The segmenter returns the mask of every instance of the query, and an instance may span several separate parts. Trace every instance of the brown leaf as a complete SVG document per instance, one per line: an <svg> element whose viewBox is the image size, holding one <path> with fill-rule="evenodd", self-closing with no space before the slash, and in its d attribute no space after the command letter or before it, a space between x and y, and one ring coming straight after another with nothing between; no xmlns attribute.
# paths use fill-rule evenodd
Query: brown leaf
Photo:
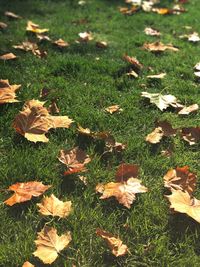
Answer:
<svg viewBox="0 0 200 267"><path fill-rule="evenodd" d="M191 113L195 112L199 110L199 105L197 104L192 104L194 105L189 105L191 106L181 108L180 112L179 110L178 113L180 115L187 115Z"/></svg>
<svg viewBox="0 0 200 267"><path fill-rule="evenodd" d="M77 147L74 148L69 150L61 150L60 153L59 158L58 158L60 162L66 165L68 170L66 171L65 171L64 175L67 175L75 173L80 172L86 171L85 165L89 163L91 160L91 158L82 150Z"/></svg>
<svg viewBox="0 0 200 267"><path fill-rule="evenodd" d="M12 12L7 11L3 14L6 16L13 19L21 19L22 17Z"/></svg>
<svg viewBox="0 0 200 267"><path fill-rule="evenodd" d="M60 236L57 235L57 231L55 228L51 228L47 226L45 226L40 233L39 231L38 233L37 240L35 240L35 245L36 243L37 248L33 255L39 258L42 262L46 264L50 264L54 262L58 256L60 251L67 247L71 240L72 240L70 232L65 232L67 233Z"/></svg>
<svg viewBox="0 0 200 267"><path fill-rule="evenodd" d="M12 53L8 53L6 54L5 54L1 56L0 57L1 60L6 60L4 61L16 59L18 57Z"/></svg>
<svg viewBox="0 0 200 267"><path fill-rule="evenodd" d="M126 145L122 143L116 142L114 137L111 135L109 136L105 139L105 144L108 152L114 152L112 151L118 152L122 152L122 149L123 151L126 147Z"/></svg>
<svg viewBox="0 0 200 267"><path fill-rule="evenodd" d="M32 181L30 182L22 183L18 183L11 185L8 189L9 191L13 191L15 192L10 198L3 202L6 204L10 206L13 206L14 204L24 202L30 200L33 196L36 197L37 197L44 193L47 189L51 187L52 186L47 185L47 186L42 184L42 182Z"/></svg>
<svg viewBox="0 0 200 267"><path fill-rule="evenodd" d="M27 52L28 51L33 51L38 49L38 45L35 43L28 41L24 41L26 42L22 42L22 44L12 46L16 49L18 49L23 50Z"/></svg>
<svg viewBox="0 0 200 267"><path fill-rule="evenodd" d="M78 34L79 36L78 42L87 42L93 40L92 33L90 32L82 32Z"/></svg>
<svg viewBox="0 0 200 267"><path fill-rule="evenodd" d="M4 29L8 27L9 26L5 23L4 22L0 22L0 29Z"/></svg>
<svg viewBox="0 0 200 267"><path fill-rule="evenodd" d="M140 9L138 7L134 6L130 7L132 8L124 7L120 7L119 10L122 14L127 15L132 15L138 11Z"/></svg>
<svg viewBox="0 0 200 267"><path fill-rule="evenodd" d="M123 58L126 62L130 63L133 67L139 70L140 70L144 67L135 57L131 57L127 55L124 55Z"/></svg>
<svg viewBox="0 0 200 267"><path fill-rule="evenodd" d="M49 107L48 106L48 111L53 114L57 113L57 115L60 111L57 105L55 100L52 100L52 101Z"/></svg>
<svg viewBox="0 0 200 267"><path fill-rule="evenodd" d="M115 177L116 182L125 182L130 178L137 178L139 173L139 166L135 164L129 164L124 163L120 164L116 172Z"/></svg>
<svg viewBox="0 0 200 267"><path fill-rule="evenodd" d="M144 31L146 35L155 36L160 36L161 34L159 31L150 27L146 27L144 30Z"/></svg>
<svg viewBox="0 0 200 267"><path fill-rule="evenodd" d="M179 190L173 190L171 195L165 197L169 198L168 199L171 205L170 204L170 209L172 209L174 211L187 214L189 216L195 220L199 223L200 223L200 201L193 197L189 195L189 194L186 190L186 192Z"/></svg>
<svg viewBox="0 0 200 267"><path fill-rule="evenodd" d="M200 127L191 127L187 128L182 128L181 132L182 138L186 141L191 145L193 145L199 142L200 140Z"/></svg>
<svg viewBox="0 0 200 267"><path fill-rule="evenodd" d="M34 55L40 58L45 58L47 56L47 52L43 50L37 49L32 51Z"/></svg>
<svg viewBox="0 0 200 267"><path fill-rule="evenodd" d="M22 267L35 267L35 265L33 265L28 261L24 262L24 263Z"/></svg>
<svg viewBox="0 0 200 267"><path fill-rule="evenodd" d="M49 29L40 29L38 24L33 23L32 21L28 21L27 24L26 31L29 31L34 33L41 34L49 31Z"/></svg>
<svg viewBox="0 0 200 267"><path fill-rule="evenodd" d="M132 204L136 197L136 193L142 193L147 192L147 188L145 186L141 185L141 180L134 178L130 178L125 182L111 182L104 185L105 184L98 184L96 187L96 192L98 192L102 194L103 195L99 198L102 199L106 199L111 197L115 197L119 203L123 205L128 208L130 208Z"/></svg>
<svg viewBox="0 0 200 267"><path fill-rule="evenodd" d="M105 111L106 111L111 114L115 113L116 112L120 112L124 110L122 109L121 109L119 105L114 105L110 106L106 108L105 107Z"/></svg>
<svg viewBox="0 0 200 267"><path fill-rule="evenodd" d="M66 116L51 116L46 108L43 106L45 102L41 102L38 100L31 100L26 102L24 106L22 111L15 117L13 125L16 131L30 141L35 142L47 142L49 141L47 137L44 135L52 128L58 128L62 127L65 128L69 128L71 124L73 121Z"/></svg>
<svg viewBox="0 0 200 267"><path fill-rule="evenodd" d="M124 244L123 243L119 238L116 238L111 234L103 230L98 228L97 230L96 228L96 234L101 237L105 240L108 246L111 250L112 254L116 256L116 257L121 256L122 256L128 253L128 247Z"/></svg>
<svg viewBox="0 0 200 267"><path fill-rule="evenodd" d="M16 98L16 96L15 91L16 91L22 86L20 85L10 85L8 80L0 80L0 104L9 103L19 102Z"/></svg>
<svg viewBox="0 0 200 267"><path fill-rule="evenodd" d="M65 201L67 202L60 201L58 198L57 199L53 193L50 197L44 197L41 203L36 204L39 208L39 212L43 215L48 216L50 215L54 217L55 216L57 216L61 218L65 218L66 217L70 214L71 210L71 205L72 205L71 201Z"/></svg>
<svg viewBox="0 0 200 267"><path fill-rule="evenodd" d="M187 166L183 166L185 167L178 167L175 169L170 169L166 174L164 177L164 185L165 187L170 189L171 190L180 190L188 192L191 195L195 189L196 188L196 184L197 176L189 171L189 167Z"/></svg>
<svg viewBox="0 0 200 267"><path fill-rule="evenodd" d="M68 47L69 45L69 43L64 41L64 40L60 38L61 39L56 40L54 43L55 45L61 48Z"/></svg>
<svg viewBox="0 0 200 267"><path fill-rule="evenodd" d="M177 51L179 51L179 49L175 47L171 44L168 44L166 45L161 42L157 41L158 42L150 43L146 43L143 45L143 49L153 52L162 52L166 50Z"/></svg>
<svg viewBox="0 0 200 267"><path fill-rule="evenodd" d="M84 128L81 126L79 124L77 129L80 134L85 135L91 137L95 139L106 140L110 135L110 133L108 132L95 132L91 131L89 128Z"/></svg>
<svg viewBox="0 0 200 267"><path fill-rule="evenodd" d="M154 79L163 79L166 75L166 73L159 73L161 74L153 75L148 75L147 78Z"/></svg>

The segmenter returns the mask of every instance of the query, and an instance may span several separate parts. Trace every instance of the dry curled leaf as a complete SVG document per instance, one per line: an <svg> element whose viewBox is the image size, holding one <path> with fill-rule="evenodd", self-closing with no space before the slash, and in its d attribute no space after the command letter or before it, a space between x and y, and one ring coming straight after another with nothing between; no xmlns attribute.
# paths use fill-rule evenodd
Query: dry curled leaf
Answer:
<svg viewBox="0 0 200 267"><path fill-rule="evenodd" d="M181 105L175 96L171 95L163 95L158 93L154 93L142 92L142 95L140 96L150 99L150 103L152 103L154 104L162 111L166 109L171 106L171 107L178 108L183 107L183 105Z"/></svg>
<svg viewBox="0 0 200 267"><path fill-rule="evenodd" d="M166 75L166 73L159 73L161 74L153 75L148 75L147 78L154 79L163 79Z"/></svg>
<svg viewBox="0 0 200 267"><path fill-rule="evenodd" d="M97 230L96 228L96 234L101 237L105 240L108 246L111 250L112 254L116 256L116 257L121 256L122 256L128 253L128 247L124 244L123 243L120 239L115 237L111 234L103 230L98 228Z"/></svg>
<svg viewBox="0 0 200 267"><path fill-rule="evenodd" d="M170 204L170 209L172 209L174 211L187 214L189 216L195 220L199 223L200 223L200 201L193 197L186 191L186 192L179 190L173 190L171 195L165 197L169 198L168 199L171 205Z"/></svg>
<svg viewBox="0 0 200 267"><path fill-rule="evenodd" d="M36 204L39 208L39 212L43 215L48 216L50 215L54 217L55 216L57 216L61 218L65 218L66 217L70 214L71 210L71 205L72 205L71 201L68 201L64 202L55 197L55 195L53 194L49 197L44 197L41 203Z"/></svg>
<svg viewBox="0 0 200 267"><path fill-rule="evenodd" d="M18 57L12 53L8 53L3 55L2 56L1 54L0 59L5 61L10 60L16 59Z"/></svg>
<svg viewBox="0 0 200 267"><path fill-rule="evenodd" d="M82 32L78 34L79 36L78 42L87 42L93 40L92 33L90 32Z"/></svg>
<svg viewBox="0 0 200 267"><path fill-rule="evenodd" d="M194 105L189 105L191 106L180 108L182 109L178 111L178 114L181 115L187 115L191 113L195 112L199 110L199 105L197 104L192 104Z"/></svg>
<svg viewBox="0 0 200 267"><path fill-rule="evenodd" d="M79 124L77 129L80 134L88 136L94 138L94 139L105 140L110 136L110 133L108 132L96 132L92 131L88 128L84 128L81 126Z"/></svg>
<svg viewBox="0 0 200 267"><path fill-rule="evenodd" d="M132 66L138 70L140 70L144 67L135 57L131 57L127 55L124 55L123 58L126 62L130 63Z"/></svg>
<svg viewBox="0 0 200 267"><path fill-rule="evenodd" d="M199 142L200 140L200 127L190 127L186 128L186 127L181 129L181 134L182 138L186 141L191 145L193 145Z"/></svg>
<svg viewBox="0 0 200 267"><path fill-rule="evenodd" d="M12 46L16 49L19 49L27 52L28 51L33 51L38 49L38 45L35 43L28 41L24 41L26 42L22 42L22 44Z"/></svg>
<svg viewBox="0 0 200 267"><path fill-rule="evenodd" d="M122 112L124 110L122 109L121 109L119 105L113 105L111 106L110 106L106 108L105 107L105 111L106 111L111 114L118 112Z"/></svg>
<svg viewBox="0 0 200 267"><path fill-rule="evenodd" d="M3 14L6 16L12 19L21 19L22 17L12 12L7 11Z"/></svg>
<svg viewBox="0 0 200 267"><path fill-rule="evenodd" d="M0 29L5 29L9 26L5 23L3 22L0 22Z"/></svg>
<svg viewBox="0 0 200 267"><path fill-rule="evenodd" d="M69 45L69 43L64 41L64 40L60 38L61 39L59 39L54 42L53 42L57 47L62 48L70 46Z"/></svg>
<svg viewBox="0 0 200 267"><path fill-rule="evenodd" d="M176 51L180 51L179 50L178 48L173 46L172 44L168 44L166 45L161 42L157 41L158 42L150 43L146 43L143 45L143 49L153 52L162 52L166 50Z"/></svg>
<svg viewBox="0 0 200 267"><path fill-rule="evenodd" d="M96 47L101 48L107 48L108 46L107 42L103 41L97 41L96 43Z"/></svg>
<svg viewBox="0 0 200 267"><path fill-rule="evenodd" d="M60 236L57 235L57 231L55 228L51 228L51 227L46 226L40 231L42 232L38 232L37 240L35 240L35 245L36 243L37 248L33 255L39 258L42 262L46 264L50 264L54 262L58 256L60 251L61 251L66 248L72 239L71 236L70 232L65 232L67 233Z"/></svg>
<svg viewBox="0 0 200 267"><path fill-rule="evenodd" d="M15 92L22 86L20 85L10 85L8 80L0 80L0 104L9 103L20 102L16 99L16 95Z"/></svg>
<svg viewBox="0 0 200 267"><path fill-rule="evenodd" d="M22 183L18 183L11 185L8 189L9 191L13 191L15 192L10 198L3 202L6 204L10 206L13 206L14 204L24 202L30 200L33 196L36 197L37 197L44 193L47 189L51 187L52 186L47 185L43 185L43 183L42 182L32 181L30 182Z"/></svg>
<svg viewBox="0 0 200 267"><path fill-rule="evenodd" d="M144 30L144 31L146 35L155 36L160 36L161 34L159 31L150 27L146 27Z"/></svg>
<svg viewBox="0 0 200 267"><path fill-rule="evenodd" d="M27 24L26 31L32 32L37 34L41 34L49 31L49 29L40 29L38 24L33 23L32 21L28 21Z"/></svg>
<svg viewBox="0 0 200 267"><path fill-rule="evenodd" d="M178 167L175 169L170 169L166 174L164 177L164 185L165 187L170 189L171 190L180 190L188 192L191 195L195 189L196 188L196 184L197 176L189 171L189 167L187 166L183 166L185 167Z"/></svg>
<svg viewBox="0 0 200 267"><path fill-rule="evenodd" d="M59 161L67 166L67 171L65 171L64 175L67 175L80 172L86 171L85 165L89 163L91 160L91 158L82 150L77 147L74 148L69 150L61 150L60 153L59 157Z"/></svg>
<svg viewBox="0 0 200 267"><path fill-rule="evenodd" d="M22 267L34 267L36 266L32 264L28 261L24 262L24 263Z"/></svg>
<svg viewBox="0 0 200 267"><path fill-rule="evenodd" d="M24 106L22 111L15 117L13 125L14 129L20 134L30 141L35 142L47 142L50 140L44 135L52 128L69 128L71 124L73 121L67 116L51 116L46 108L43 106L45 102L41 102L38 100L31 100L26 102Z"/></svg>

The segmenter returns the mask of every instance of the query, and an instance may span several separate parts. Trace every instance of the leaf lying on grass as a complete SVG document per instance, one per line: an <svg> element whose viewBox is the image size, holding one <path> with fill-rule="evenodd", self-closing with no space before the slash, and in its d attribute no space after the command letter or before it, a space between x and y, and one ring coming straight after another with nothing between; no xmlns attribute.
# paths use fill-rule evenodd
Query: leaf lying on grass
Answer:
<svg viewBox="0 0 200 267"><path fill-rule="evenodd" d="M45 226L40 233L39 231L38 234L37 240L35 240L35 243L37 247L37 250L32 254L37 257L41 260L46 264L50 264L54 262L58 256L60 251L67 247L71 240L72 240L70 232L67 232L67 233L60 236L57 235L57 231L55 228L51 228L47 226Z"/></svg>
<svg viewBox="0 0 200 267"><path fill-rule="evenodd" d="M178 48L173 46L172 44L168 44L166 45L161 42L157 41L158 42L150 43L146 43L143 45L143 49L153 52L164 52L166 50L170 50L176 52L180 50Z"/></svg>
<svg viewBox="0 0 200 267"><path fill-rule="evenodd" d="M107 48L108 46L107 42L103 41L97 41L96 43L96 47L101 48Z"/></svg>
<svg viewBox="0 0 200 267"><path fill-rule="evenodd" d="M26 31L27 31L39 34L44 33L49 31L49 29L40 29L38 24L33 23L32 21L28 21L27 24Z"/></svg>
<svg viewBox="0 0 200 267"><path fill-rule="evenodd" d="M12 12L8 11L7 11L3 14L9 18L14 19L21 19L22 17Z"/></svg>
<svg viewBox="0 0 200 267"><path fill-rule="evenodd" d="M119 105L113 105L111 106L110 106L106 108L105 107L105 111L106 111L111 114L118 112L122 112L124 110L122 109L121 109Z"/></svg>
<svg viewBox="0 0 200 267"><path fill-rule="evenodd" d="M124 54L123 59L130 64L135 68L139 70L140 70L144 67L135 57L131 57L127 55L125 55Z"/></svg>
<svg viewBox="0 0 200 267"><path fill-rule="evenodd" d="M15 92L22 86L20 85L10 85L8 80L0 80L0 104L9 103L20 102L16 99L16 95Z"/></svg>
<svg viewBox="0 0 200 267"><path fill-rule="evenodd" d="M15 192L10 198L3 202L6 204L10 206L13 206L14 204L24 202L30 200L33 196L36 197L37 197L44 193L47 189L51 187L50 185L43 185L43 183L42 182L33 181L29 182L23 183L18 183L11 185L8 189L9 191L13 191Z"/></svg>
<svg viewBox="0 0 200 267"><path fill-rule="evenodd" d="M171 190L180 190L188 192L190 195L193 193L196 187L196 182L197 178L196 174L190 172L188 166L183 166L185 167L178 167L175 169L170 169L166 174L164 177L164 185L165 187L170 189Z"/></svg>
<svg viewBox="0 0 200 267"><path fill-rule="evenodd" d="M148 75L147 78L154 79L163 79L166 75L166 73L159 73L161 74L153 75Z"/></svg>
<svg viewBox="0 0 200 267"><path fill-rule="evenodd" d="M39 208L39 212L43 215L48 216L50 215L54 217L55 216L57 216L61 218L65 218L66 217L70 214L71 210L71 205L72 205L71 201L68 201L64 202L55 197L55 195L53 194L49 197L44 197L41 203L36 204Z"/></svg>
<svg viewBox="0 0 200 267"><path fill-rule="evenodd" d="M0 22L0 29L5 29L9 26L5 23L3 22Z"/></svg>
<svg viewBox="0 0 200 267"><path fill-rule="evenodd" d="M151 36L160 36L161 34L159 31L150 27L146 27L144 30L145 34Z"/></svg>
<svg viewBox="0 0 200 267"><path fill-rule="evenodd" d="M200 201L190 195L187 191L185 192L184 192L180 190L173 190L171 195L165 197L169 198L168 199L171 205L170 204L170 209L172 209L174 211L187 214L189 216L195 220L199 223L200 223Z"/></svg>
<svg viewBox="0 0 200 267"><path fill-rule="evenodd" d="M61 150L60 153L59 157L59 161L67 166L68 170L64 172L64 175L69 175L75 173L82 172L86 171L85 165L89 163L91 160L91 158L81 149L77 147L74 148L69 150Z"/></svg>
<svg viewBox="0 0 200 267"><path fill-rule="evenodd" d="M111 234L103 230L98 228L97 230L96 228L96 234L101 237L105 240L108 246L111 250L112 254L116 256L116 257L121 256L122 256L128 253L128 247L124 244L123 243L119 238L116 238Z"/></svg>
<svg viewBox="0 0 200 267"><path fill-rule="evenodd" d="M199 105L197 104L192 104L194 105L189 105L191 106L181 108L178 112L179 115L187 115L191 113L193 113L199 110Z"/></svg>
<svg viewBox="0 0 200 267"><path fill-rule="evenodd" d="M62 48L70 46L69 45L69 43L64 41L64 40L60 38L60 39L57 40L52 43L55 44L57 47Z"/></svg>
<svg viewBox="0 0 200 267"><path fill-rule="evenodd" d="M193 32L193 33L187 35L187 34L179 36L179 38L184 39L186 39L190 42L194 42L195 43L200 41L200 38L198 33L197 32Z"/></svg>
<svg viewBox="0 0 200 267"><path fill-rule="evenodd" d="M25 51L33 51L38 49L38 45L36 43L28 41L25 41L20 44L12 46L16 49L19 49Z"/></svg>
<svg viewBox="0 0 200 267"><path fill-rule="evenodd" d="M93 40L92 33L90 32L82 32L78 34L79 36L78 42L83 42L87 43L89 41Z"/></svg>
<svg viewBox="0 0 200 267"><path fill-rule="evenodd" d="M28 261L24 262L24 263L22 267L35 267L35 265L33 265L29 262Z"/></svg>
<svg viewBox="0 0 200 267"><path fill-rule="evenodd" d="M12 53L8 53L3 55L2 56L1 54L0 59L5 61L10 60L16 59L18 57Z"/></svg>
<svg viewBox="0 0 200 267"><path fill-rule="evenodd" d="M190 127L186 128L187 127L183 128L182 128L181 132L182 138L186 141L191 145L193 145L199 142L200 140L200 127Z"/></svg>
<svg viewBox="0 0 200 267"><path fill-rule="evenodd" d="M51 116L46 108L43 106L45 102L41 102L38 100L31 100L26 102L24 106L22 111L15 117L13 125L14 129L20 134L24 136L27 140L34 142L47 142L50 140L44 135L52 128L69 128L71 124L73 121L67 116Z"/></svg>

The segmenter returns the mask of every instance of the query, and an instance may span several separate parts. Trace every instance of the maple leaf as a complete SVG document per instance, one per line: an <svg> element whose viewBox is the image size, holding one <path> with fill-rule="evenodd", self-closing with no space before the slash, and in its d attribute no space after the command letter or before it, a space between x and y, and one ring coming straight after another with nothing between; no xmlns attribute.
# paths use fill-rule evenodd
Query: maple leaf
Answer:
<svg viewBox="0 0 200 267"><path fill-rule="evenodd" d="M171 124L170 123L166 121L163 121L159 122L159 121L155 123L156 127L150 134L148 134L145 140L150 143L155 144L159 143L163 136L168 137L168 136L172 136L176 135L177 130L172 128Z"/></svg>
<svg viewBox="0 0 200 267"><path fill-rule="evenodd" d="M6 204L10 206L13 206L14 204L24 202L30 200L33 196L36 197L37 197L44 193L47 189L51 187L52 186L47 185L43 185L42 182L32 181L31 182L21 183L17 183L10 186L7 190L16 192L10 197L10 198L3 202Z"/></svg>
<svg viewBox="0 0 200 267"><path fill-rule="evenodd" d="M148 98L150 99L150 103L152 103L154 104L162 111L166 109L170 106L177 108L182 107L184 106L182 105L181 105L175 96L171 95L163 95L158 93L154 93L142 92L142 97Z"/></svg>
<svg viewBox="0 0 200 267"><path fill-rule="evenodd" d="M60 251L67 247L71 240L71 236L70 232L67 232L67 233L60 236L57 235L57 231L55 228L51 228L47 226L45 226L38 234L37 240L35 240L35 245L36 243L37 248L33 255L37 257L41 260L46 264L50 264L54 262L58 256Z"/></svg>
<svg viewBox="0 0 200 267"><path fill-rule="evenodd" d="M120 239L115 237L111 234L103 230L98 228L97 230L96 228L96 234L101 237L105 240L108 246L111 250L112 254L116 256L116 257L121 256L122 256L128 253L128 247L124 244L123 243Z"/></svg>
<svg viewBox="0 0 200 267"><path fill-rule="evenodd" d="M64 41L64 40L60 38L61 39L56 40L54 43L55 45L61 48L68 47L69 45L69 43Z"/></svg>
<svg viewBox="0 0 200 267"><path fill-rule="evenodd" d="M200 127L192 127L186 128L186 127L181 129L181 134L182 138L186 141L191 145L193 145L199 142L200 140Z"/></svg>
<svg viewBox="0 0 200 267"><path fill-rule="evenodd" d="M10 85L8 80L0 80L0 104L9 103L20 102L16 99L16 95L15 92L22 86L20 85Z"/></svg>
<svg viewBox="0 0 200 267"><path fill-rule="evenodd" d="M27 139L30 141L35 142L47 142L49 141L47 137L44 135L52 128L58 128L62 127L65 128L69 128L71 124L73 121L66 116L51 116L46 108L43 106L45 102L41 102L38 100L31 100L26 102L24 106L22 111L16 116L14 121L13 126L18 133L22 135Z"/></svg>
<svg viewBox="0 0 200 267"><path fill-rule="evenodd" d="M32 264L28 261L24 262L24 263L22 267L34 267L36 266Z"/></svg>
<svg viewBox="0 0 200 267"><path fill-rule="evenodd" d="M0 29L5 29L9 26L5 23L3 22L0 22Z"/></svg>
<svg viewBox="0 0 200 267"><path fill-rule="evenodd" d="M29 31L34 33L41 34L49 31L49 29L40 29L38 24L33 23L32 21L28 21L27 24L26 31Z"/></svg>
<svg viewBox="0 0 200 267"><path fill-rule="evenodd" d="M54 217L55 216L57 216L61 218L67 217L70 214L71 210L71 205L72 205L71 201L65 201L67 202L60 201L58 198L57 199L53 193L50 197L45 197L43 198L42 203L37 204L37 205L39 208L39 212L43 215L48 216L50 215Z"/></svg>
<svg viewBox="0 0 200 267"><path fill-rule="evenodd" d="M65 175L73 174L74 173L86 171L85 165L89 163L91 160L89 156L82 150L77 147L74 148L69 150L61 150L60 153L59 158L58 158L60 162L66 165L68 169L64 174Z"/></svg>
<svg viewBox="0 0 200 267"><path fill-rule="evenodd" d="M166 75L166 73L159 73L161 74L153 75L148 75L147 78L154 79L163 79Z"/></svg>
<svg viewBox="0 0 200 267"><path fill-rule="evenodd" d="M146 35L155 36L160 36L161 34L159 31L150 27L146 27L144 30L144 31Z"/></svg>
<svg viewBox="0 0 200 267"><path fill-rule="evenodd" d="M164 185L165 187L170 189L171 190L179 190L186 191L191 195L196 187L196 182L197 176L189 171L189 167L187 166L183 166L185 167L178 167L175 169L170 169L166 174L164 177Z"/></svg>
<svg viewBox="0 0 200 267"><path fill-rule="evenodd" d="M12 19L21 19L22 17L12 12L7 11L3 14L6 16Z"/></svg>
<svg viewBox="0 0 200 267"><path fill-rule="evenodd" d="M110 106L106 108L105 107L105 111L106 111L111 114L115 113L116 112L120 112L124 110L122 109L121 109L119 105L114 105Z"/></svg>
<svg viewBox="0 0 200 267"><path fill-rule="evenodd" d="M186 192L179 190L173 190L171 195L165 197L169 198L168 199L171 205L170 204L170 209L172 209L174 211L187 214L189 216L195 220L199 223L200 223L200 201L193 197L186 191Z"/></svg>
<svg viewBox="0 0 200 267"><path fill-rule="evenodd" d="M155 42L153 43L146 43L143 45L143 49L153 52L162 52L166 50L177 51L179 51L179 49L175 47L171 44L168 44L166 45L161 42Z"/></svg>
<svg viewBox="0 0 200 267"><path fill-rule="evenodd" d="M1 56L0 57L1 60L6 60L4 61L16 59L18 57L12 53L8 53L6 54L5 54Z"/></svg>

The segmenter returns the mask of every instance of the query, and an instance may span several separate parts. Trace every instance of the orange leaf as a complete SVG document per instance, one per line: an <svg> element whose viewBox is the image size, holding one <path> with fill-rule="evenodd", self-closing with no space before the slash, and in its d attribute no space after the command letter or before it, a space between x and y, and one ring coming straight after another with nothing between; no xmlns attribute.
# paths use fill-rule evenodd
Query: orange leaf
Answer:
<svg viewBox="0 0 200 267"><path fill-rule="evenodd" d="M54 43L55 45L61 48L68 47L69 45L69 43L64 41L64 40L60 38L61 39L56 40Z"/></svg>
<svg viewBox="0 0 200 267"><path fill-rule="evenodd" d="M49 31L49 29L40 29L38 24L33 23L32 21L28 21L27 24L26 31L28 31L39 34Z"/></svg>
<svg viewBox="0 0 200 267"><path fill-rule="evenodd" d="M8 53L6 54L5 54L1 56L0 57L1 60L6 60L4 61L16 59L18 57L12 53Z"/></svg>
<svg viewBox="0 0 200 267"><path fill-rule="evenodd" d="M140 70L144 67L135 57L131 57L127 55L124 55L123 58L125 61L129 63L134 67L139 70Z"/></svg>
<svg viewBox="0 0 200 267"><path fill-rule="evenodd" d="M71 236L70 232L67 232L67 233L60 236L57 235L57 230L54 228L52 228L45 226L40 233L39 231L38 234L37 240L35 240L35 243L37 247L37 250L32 254L37 257L41 260L46 264L50 264L54 262L58 256L60 251L61 251L66 247L67 247L71 240Z"/></svg>
<svg viewBox="0 0 200 267"><path fill-rule="evenodd" d="M8 80L0 80L0 104L8 103L19 102L16 98L16 96L15 91L19 89L22 86L20 85L10 85Z"/></svg>
<svg viewBox="0 0 200 267"><path fill-rule="evenodd" d="M27 261L25 262L24 263L22 267L36 267L29 262Z"/></svg>
<svg viewBox="0 0 200 267"><path fill-rule="evenodd" d="M97 230L96 228L96 234L101 237L105 240L108 246L111 250L112 254L116 256L116 257L121 256L122 256L128 253L128 247L124 244L123 243L119 238L116 238L111 234L103 230L98 228Z"/></svg>
<svg viewBox="0 0 200 267"><path fill-rule="evenodd" d="M115 113L116 112L120 112L124 110L122 109L121 109L119 105L114 105L110 106L106 108L105 107L105 111L106 111L111 114Z"/></svg>
<svg viewBox="0 0 200 267"><path fill-rule="evenodd" d="M10 198L3 202L6 204L10 206L13 206L14 204L24 202L30 200L33 196L36 197L37 197L44 193L47 189L51 187L52 186L47 185L47 186L42 184L42 182L32 181L30 182L22 183L18 183L11 185L8 189L9 191L13 191L15 192Z"/></svg>

